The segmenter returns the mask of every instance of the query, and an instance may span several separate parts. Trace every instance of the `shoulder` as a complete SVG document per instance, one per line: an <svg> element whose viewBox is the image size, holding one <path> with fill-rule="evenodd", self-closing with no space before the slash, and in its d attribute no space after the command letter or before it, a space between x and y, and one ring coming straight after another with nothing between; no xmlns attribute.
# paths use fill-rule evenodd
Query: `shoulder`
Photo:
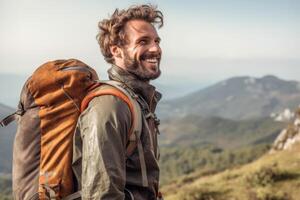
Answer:
<svg viewBox="0 0 300 200"><path fill-rule="evenodd" d="M128 105L125 101L123 101L125 100L118 95L115 94L121 93L118 89L112 86L108 85L104 85L95 90L94 92L96 93L98 92L102 92L102 94L93 98L90 102L88 108L93 109L98 109L105 110L114 111L114 110L118 112L130 111Z"/></svg>
<svg viewBox="0 0 300 200"><path fill-rule="evenodd" d="M110 120L114 119L120 121L130 121L131 117L131 112L127 103L122 99L121 98L111 94L102 94L104 95L97 96L92 99L89 103L87 108L83 111L80 117L81 118L89 118L89 122L93 119L101 119L101 121ZM100 88L95 91L97 91L102 90L100 91L108 90L117 90L111 86L101 86Z"/></svg>

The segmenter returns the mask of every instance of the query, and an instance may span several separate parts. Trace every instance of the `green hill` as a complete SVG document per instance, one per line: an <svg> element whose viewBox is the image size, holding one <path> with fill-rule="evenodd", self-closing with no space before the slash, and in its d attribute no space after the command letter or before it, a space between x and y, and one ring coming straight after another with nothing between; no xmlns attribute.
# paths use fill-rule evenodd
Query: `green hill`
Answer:
<svg viewBox="0 0 300 200"><path fill-rule="evenodd" d="M162 193L164 194L165 200L299 200L300 196L300 158L299 154L300 150L300 144L296 144L293 149L265 155L259 159L249 164L242 166L237 166L220 173L205 174L198 171L186 176L182 176L172 183L167 185L162 188Z"/></svg>

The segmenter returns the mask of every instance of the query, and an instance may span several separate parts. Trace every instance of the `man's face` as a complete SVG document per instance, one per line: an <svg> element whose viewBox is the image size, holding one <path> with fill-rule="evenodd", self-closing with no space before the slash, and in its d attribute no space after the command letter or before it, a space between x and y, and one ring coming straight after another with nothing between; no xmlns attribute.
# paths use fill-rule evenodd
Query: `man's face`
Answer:
<svg viewBox="0 0 300 200"><path fill-rule="evenodd" d="M131 20L125 25L124 30L126 38L126 44L122 47L124 68L132 73L136 75L141 79L146 80L146 81L155 79L159 77L161 72L159 67L162 53L161 49L159 45L160 39L153 25L145 21L141 20Z"/></svg>

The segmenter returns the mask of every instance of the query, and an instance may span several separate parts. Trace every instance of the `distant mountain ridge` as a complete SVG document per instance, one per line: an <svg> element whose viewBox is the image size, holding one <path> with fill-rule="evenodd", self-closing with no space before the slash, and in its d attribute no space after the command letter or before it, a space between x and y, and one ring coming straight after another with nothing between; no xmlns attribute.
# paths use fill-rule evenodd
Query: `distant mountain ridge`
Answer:
<svg viewBox="0 0 300 200"><path fill-rule="evenodd" d="M300 103L300 83L296 81L289 81L283 80L271 75L260 78L256 78L247 76L241 77L234 77L217 83L213 85L178 99L162 102L158 110L159 114L163 119L172 116L184 116L190 114L195 114L207 117L212 116L217 116L229 119L248 119L260 117L268 117L273 113L278 113L287 108L294 110Z"/></svg>

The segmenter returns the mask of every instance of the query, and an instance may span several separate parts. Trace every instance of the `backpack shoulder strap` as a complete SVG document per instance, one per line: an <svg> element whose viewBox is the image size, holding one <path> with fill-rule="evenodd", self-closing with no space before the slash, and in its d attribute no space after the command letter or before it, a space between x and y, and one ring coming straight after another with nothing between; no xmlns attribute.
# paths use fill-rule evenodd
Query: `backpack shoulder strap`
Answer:
<svg viewBox="0 0 300 200"><path fill-rule="evenodd" d="M137 147L141 167L142 179L143 186L147 188L148 184L147 171L145 161L143 147L140 138L142 130L142 123L143 125L142 116L142 111L140 106L137 100L139 97L129 88L121 82L109 80L110 81L100 81L101 84L111 85L114 88L98 90L87 95L82 102L81 107L81 112L83 112L87 107L90 101L95 97L103 95L113 95L119 98L125 102L128 106L131 112L132 120L132 125L128 134L128 138L129 138L126 150L126 156L129 157Z"/></svg>
<svg viewBox="0 0 300 200"><path fill-rule="evenodd" d="M132 121L132 125L128 134L128 142L126 155L129 156L132 154L137 145L137 139L140 138L141 133L142 129L142 112L140 107L137 101L138 96L128 89L124 87L122 83L115 81L102 81L100 82L102 86L102 84L110 85L114 88L102 89L92 92L90 92L83 100L81 104L81 112L83 112L87 107L90 101L94 98L98 96L107 95L112 95L117 97L124 101L128 106L130 110L131 114Z"/></svg>

